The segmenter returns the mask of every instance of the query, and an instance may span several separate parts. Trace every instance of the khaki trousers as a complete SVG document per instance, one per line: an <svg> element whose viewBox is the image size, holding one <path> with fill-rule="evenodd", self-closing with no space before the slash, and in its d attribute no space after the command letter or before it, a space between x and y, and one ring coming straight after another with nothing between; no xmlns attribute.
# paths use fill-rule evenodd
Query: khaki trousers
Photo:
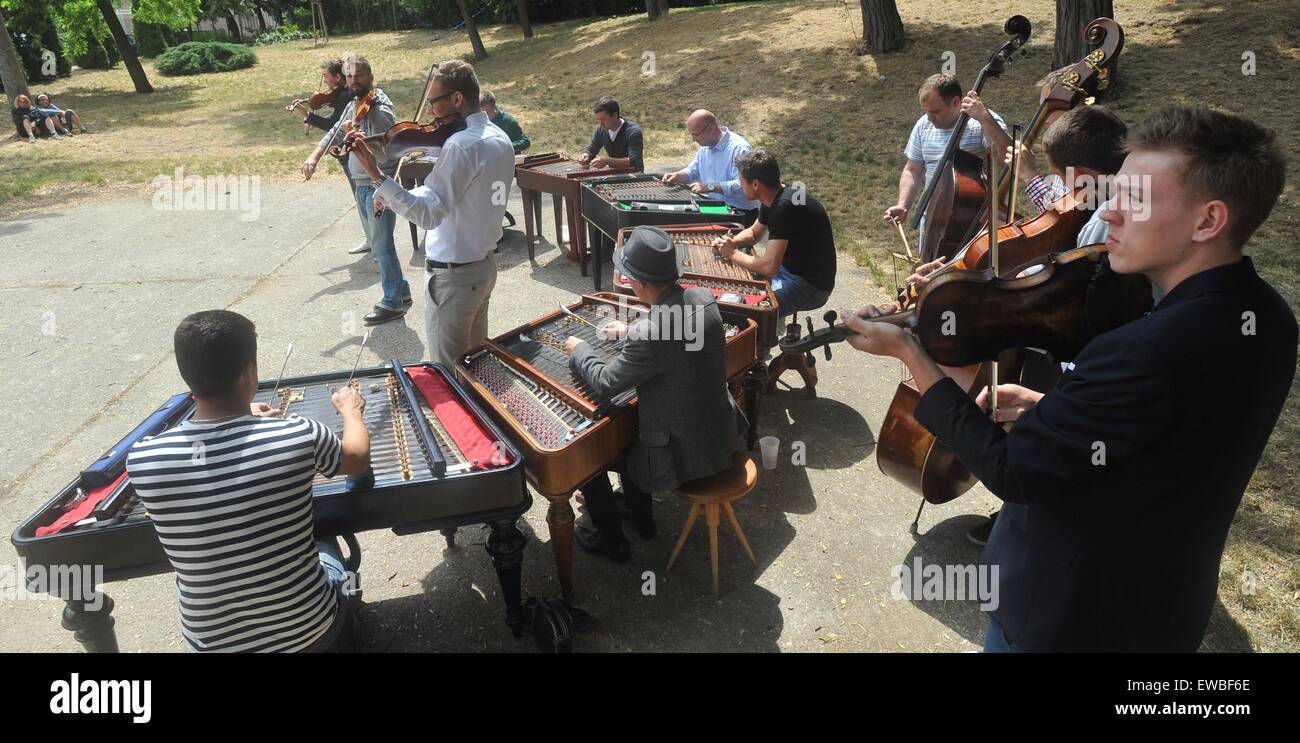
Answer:
<svg viewBox="0 0 1300 743"><path fill-rule="evenodd" d="M490 252L485 259L469 265L453 268L426 270L425 333L431 360L453 370L460 357L483 342L486 337L490 295L497 281L497 268L494 255Z"/></svg>

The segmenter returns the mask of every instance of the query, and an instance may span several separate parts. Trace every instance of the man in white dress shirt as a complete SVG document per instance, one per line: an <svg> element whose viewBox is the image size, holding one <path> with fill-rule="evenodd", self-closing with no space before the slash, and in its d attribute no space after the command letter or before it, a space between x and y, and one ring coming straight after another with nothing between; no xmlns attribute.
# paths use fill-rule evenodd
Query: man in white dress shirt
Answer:
<svg viewBox="0 0 1300 743"><path fill-rule="evenodd" d="M489 301L498 274L493 251L502 235L502 223L514 176L514 150L510 139L480 111L480 87L472 66L459 60L437 63L431 83L428 104L433 118L457 113L466 120L467 128L448 138L423 186L408 191L380 171L368 146L361 141L354 151L377 184L376 200L406 219L427 230L424 241L426 265L425 328L431 359L449 367L486 338Z"/></svg>

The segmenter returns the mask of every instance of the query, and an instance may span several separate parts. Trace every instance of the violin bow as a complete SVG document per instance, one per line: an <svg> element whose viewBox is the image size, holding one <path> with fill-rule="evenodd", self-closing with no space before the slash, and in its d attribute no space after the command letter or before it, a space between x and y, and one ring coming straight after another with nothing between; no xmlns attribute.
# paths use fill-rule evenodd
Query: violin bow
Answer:
<svg viewBox="0 0 1300 743"><path fill-rule="evenodd" d="M1019 152L1021 139L1020 134L1021 124L1015 122L1012 133L1012 151L1010 167L1011 171L1011 189L1009 206L1007 218L1008 224L1015 223L1016 203L1020 162Z"/></svg>
<svg viewBox="0 0 1300 743"><path fill-rule="evenodd" d="M999 277L998 252L998 190L995 186L989 189L989 255L992 261L994 278ZM989 368L989 414L993 419L994 424L998 419L998 361L995 357ZM994 184L998 183L998 162L1001 158L989 157L989 182Z"/></svg>
<svg viewBox="0 0 1300 743"><path fill-rule="evenodd" d="M417 104L417 109L412 120L418 124L420 117L424 109L425 103L431 84L434 71L437 65L432 63L428 73Z"/></svg>

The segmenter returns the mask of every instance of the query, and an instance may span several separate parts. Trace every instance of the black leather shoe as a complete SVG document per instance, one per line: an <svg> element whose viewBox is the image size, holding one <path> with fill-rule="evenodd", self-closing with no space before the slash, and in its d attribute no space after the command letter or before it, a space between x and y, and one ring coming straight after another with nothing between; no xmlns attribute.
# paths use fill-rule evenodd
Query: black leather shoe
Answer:
<svg viewBox="0 0 1300 743"><path fill-rule="evenodd" d="M616 539L608 538L597 530L579 526L575 528L575 540L584 550L594 555L618 562L626 562L630 556L630 546L627 540L621 536Z"/></svg>
<svg viewBox="0 0 1300 743"><path fill-rule="evenodd" d="M997 517L995 512L987 521L983 522L969 530L967 534L967 538L971 543L981 547L986 546Z"/></svg>
<svg viewBox="0 0 1300 743"><path fill-rule="evenodd" d="M403 306L409 309L413 304L413 297L407 297L403 302Z"/></svg>
<svg viewBox="0 0 1300 743"><path fill-rule="evenodd" d="M400 310L392 310L380 307L375 307L373 311L365 316L363 320L366 325L375 325L385 323L402 317L406 312L406 307Z"/></svg>

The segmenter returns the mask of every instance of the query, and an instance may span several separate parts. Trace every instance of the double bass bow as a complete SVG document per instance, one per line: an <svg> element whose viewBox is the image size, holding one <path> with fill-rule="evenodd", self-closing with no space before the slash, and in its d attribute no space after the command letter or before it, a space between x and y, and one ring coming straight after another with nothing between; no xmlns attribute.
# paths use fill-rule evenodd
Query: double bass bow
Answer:
<svg viewBox="0 0 1300 743"><path fill-rule="evenodd" d="M925 221L925 242L919 246L922 259L928 261L940 256L950 256L966 242L965 236L971 223L978 220L979 212L987 193L978 158L960 149L960 143L970 116L963 112L954 127L944 152L913 211L910 227L916 229ZM1011 36L990 58L979 72L971 91L979 94L987 78L999 76L1013 56L1028 40L1031 30L1030 20L1020 15L1014 15L1004 23L1004 32Z"/></svg>

